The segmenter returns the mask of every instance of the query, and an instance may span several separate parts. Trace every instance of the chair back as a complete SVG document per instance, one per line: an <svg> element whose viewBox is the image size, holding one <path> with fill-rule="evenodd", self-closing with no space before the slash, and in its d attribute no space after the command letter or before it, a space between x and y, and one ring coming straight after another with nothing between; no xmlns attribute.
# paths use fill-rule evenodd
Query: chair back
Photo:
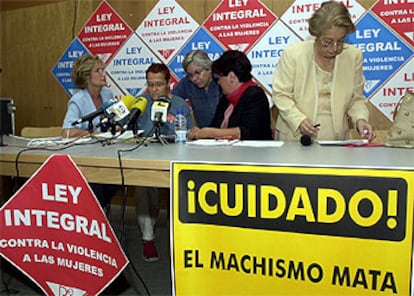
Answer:
<svg viewBox="0 0 414 296"><path fill-rule="evenodd" d="M34 138L43 137L57 137L61 136L61 126L41 127L37 127L25 126L21 131L21 136L26 137Z"/></svg>

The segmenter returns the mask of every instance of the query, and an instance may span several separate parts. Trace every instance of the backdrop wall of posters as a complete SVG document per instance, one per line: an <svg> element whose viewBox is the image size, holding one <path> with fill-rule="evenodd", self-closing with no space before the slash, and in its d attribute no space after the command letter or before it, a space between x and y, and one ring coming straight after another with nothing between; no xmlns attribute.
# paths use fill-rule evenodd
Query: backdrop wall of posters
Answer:
<svg viewBox="0 0 414 296"><path fill-rule="evenodd" d="M16 117L16 131L19 132L23 126L30 125L41 126L60 125L64 116L70 93L59 82L51 70L63 59L65 53L83 52L82 45L75 44L73 52L68 50L80 34L82 30L95 14L102 1L88 0L68 0L60 1L18 1L22 5L10 4L16 1L2 1L0 65L2 72L0 76L0 95L13 97L17 108ZM124 29L140 37L140 27L160 1L110 0L107 1L112 11L123 24ZM197 0L195 6L193 0L175 1L191 21L201 27L223 3L227 6L234 6L245 1ZM275 20L277 24L276 31L292 30L301 31L301 20L284 19L295 2L299 3L304 1L272 0L259 1L262 7L269 11L269 18L262 21L271 25ZM360 22L364 29L359 34L378 33L371 38L387 38L391 35L393 43L397 32L386 23L391 23L389 15L384 15L380 21L375 18L381 28L381 34L375 30L378 24L372 22L370 16ZM371 0L350 1L344 1L356 7L355 16L359 17L367 11L371 14L381 13L385 4L396 3L405 1ZM413 82L412 71L406 61L402 62L400 57L392 55L387 59L392 59L398 64L394 67L400 67L403 62L408 69L399 74L383 92L385 94L397 94L401 87L398 82L402 79ZM377 129L388 129L391 123L390 119L373 104L369 104L372 115L372 122ZM403 58L412 57L412 44L398 35L398 44L383 45L399 48L403 39L404 50L408 52ZM386 106L387 102L381 102L381 96L373 94L374 104ZM380 57L376 56L371 50L368 62L381 62ZM371 79L375 88L375 81L385 80L389 77L377 77L374 70ZM124 86L131 93L139 93L141 89ZM110 84L116 84L114 75L108 78ZM121 94L125 91L122 86L113 92ZM163 58L152 51L154 60ZM252 48L250 52L257 52L253 44L246 44ZM361 43L357 46L370 48L366 43ZM278 39L270 41L277 47ZM144 47L150 43L140 40ZM360 35L355 35L356 44L359 40ZM173 61L166 58L166 62L172 65ZM69 68L71 56L65 66ZM113 59L112 55L108 60L108 66ZM387 104L388 108L392 108L392 104ZM402 22L406 19L402 18L398 22ZM169 54L164 52L164 58ZM276 21L281 18L284 22ZM266 78L262 81L266 85ZM117 65L111 65L115 69ZM282 24L287 24L288 28Z"/></svg>

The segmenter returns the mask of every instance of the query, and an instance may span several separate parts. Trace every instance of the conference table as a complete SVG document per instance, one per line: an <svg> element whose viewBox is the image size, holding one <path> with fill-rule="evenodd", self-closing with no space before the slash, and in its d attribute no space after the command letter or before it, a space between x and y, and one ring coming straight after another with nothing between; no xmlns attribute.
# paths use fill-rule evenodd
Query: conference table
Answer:
<svg viewBox="0 0 414 296"><path fill-rule="evenodd" d="M172 175L177 176L174 163L181 163L183 167L191 167L187 171L191 173L208 164L217 165L223 167L241 164L243 168L258 167L277 167L272 171L277 173L279 166L282 173L291 168L299 172L308 172L314 170L335 174L337 168L363 171L367 170L371 173L388 171L391 178L406 178L411 185L414 168L414 154L412 149L390 148L379 146L326 146L315 143L309 146L303 146L298 142L286 142L278 147L233 146L229 145L200 146L188 144L175 144L147 143L138 147L136 143L126 143L122 142L104 145L100 143L85 143L76 145L43 147L28 149L28 140L12 137L4 137L5 146L0 147L0 176L11 176L30 177L52 154L69 154L89 182L109 184L121 184L120 156L124 178L124 184L134 186L148 186L164 188L174 188L174 192L171 196L175 201L178 195ZM399 276L398 280L403 282L406 290L409 283L405 275L410 274L411 282L414 281L411 269L412 251L411 238L407 237L400 242L392 244L385 240L339 238L335 235L322 236L306 235L294 236L309 245L314 245L316 240L321 240L320 246L334 246L337 252L342 246L344 253L349 249L359 250L354 254L360 254L363 246L364 254L383 253L383 246L387 246L389 253L399 257L404 253L404 276ZM191 248L205 250L205 245L197 246L197 241L204 230L194 232L194 228L209 227L202 223L187 223L178 217L178 207L182 204L174 203L174 247L175 254L173 258ZM187 286L188 280L182 276L180 265L184 260L176 259L174 267L176 277L176 290ZM269 241L279 239L288 242L292 231L263 231L259 234L269 236ZM368 270L371 262L368 255L356 261L358 268L362 266ZM299 262L301 253L295 252L296 247L286 247L286 252L293 251L288 255ZM219 180L220 171L215 171L204 179L210 183ZM324 257L325 252L329 258L329 252L325 251L318 255L325 266L333 264L331 259ZM242 247L236 243L240 240L231 238L235 243L231 247L231 252L241 252ZM385 261L379 268L385 271L389 269L396 271L401 268L388 265ZM341 187L353 186L353 176L349 175ZM231 228L232 235L247 232L245 228ZM225 225L213 229L224 237ZM412 200L413 193L410 189L404 198L408 201ZM412 227L407 221L413 222L411 218L403 220L410 232ZM199 233L194 238L195 242L189 243L190 233ZM319 179L312 179L323 183L325 179L320 173ZM210 241L212 228L210 227L206 240ZM245 240L253 243L256 239L252 238ZM351 264L344 259L343 266ZM252 230L253 236L258 234L257 230ZM325 242L327 237L334 241ZM378 242L383 244L378 250ZM181 238L176 235L184 235L185 239ZM235 176L237 183L239 174ZM214 276L209 274L214 282ZM342 241L338 246L337 240ZM308 287L315 287L310 283ZM198 279L203 282L205 278Z"/></svg>
<svg viewBox="0 0 414 296"><path fill-rule="evenodd" d="M384 169L405 170L414 171L414 153L413 149L378 147L323 146L316 143L310 146L303 146L298 142L286 142L280 147L237 147L228 145L212 146L200 146L184 144L173 144L164 145L157 142L147 143L132 151L127 150L136 147L137 143L115 143L107 146L100 143L82 143L77 145L65 147L66 146L33 147L28 151L28 140L15 137L4 137L5 146L0 147L0 176L16 176L18 167L18 177L30 177L51 154L69 154L89 182L108 184L121 184L120 156L125 185L147 186L163 188L170 188L170 171L172 162L209 163L235 163L297 167L328 167Z"/></svg>

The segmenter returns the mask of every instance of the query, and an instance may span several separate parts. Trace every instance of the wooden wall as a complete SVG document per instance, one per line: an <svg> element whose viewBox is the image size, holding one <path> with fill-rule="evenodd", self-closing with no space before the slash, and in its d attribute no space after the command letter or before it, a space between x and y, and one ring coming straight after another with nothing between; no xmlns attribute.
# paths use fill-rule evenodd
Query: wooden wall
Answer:
<svg viewBox="0 0 414 296"><path fill-rule="evenodd" d="M28 125L39 126L61 125L66 109L66 105L69 97L50 72L58 60L95 10L99 4L100 0L56 0L32 1L0 0L1 6L1 30L0 66L2 70L0 77L0 97L13 97L16 107L16 134L20 133L21 128ZM132 28L136 29L158 0L109 0L108 2ZM220 0L176 0L200 25L218 4ZM281 16L291 4L293 0L262 0L277 16ZM389 120L370 104L372 122L377 129L388 129L390 124ZM371 7L375 0L359 0L361 4L367 8Z"/></svg>

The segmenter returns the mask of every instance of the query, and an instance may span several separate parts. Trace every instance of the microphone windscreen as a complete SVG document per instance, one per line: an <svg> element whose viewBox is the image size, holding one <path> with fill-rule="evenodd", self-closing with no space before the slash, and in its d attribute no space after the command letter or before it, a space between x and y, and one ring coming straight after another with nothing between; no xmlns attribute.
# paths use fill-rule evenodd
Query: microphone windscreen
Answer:
<svg viewBox="0 0 414 296"><path fill-rule="evenodd" d="M300 139L301 144L304 146L308 146L312 144L313 142L313 138L312 140L311 136L307 135L302 135Z"/></svg>
<svg viewBox="0 0 414 296"><path fill-rule="evenodd" d="M160 102L170 103L170 100L167 96L163 95L161 96L159 96L156 101L162 101Z"/></svg>
<svg viewBox="0 0 414 296"><path fill-rule="evenodd" d="M169 103L163 101L157 100L152 104L151 111L151 120L155 122L166 122L167 120L167 116L169 105Z"/></svg>
<svg viewBox="0 0 414 296"><path fill-rule="evenodd" d="M120 101L124 103L124 104L128 109L129 110L133 109L132 108L132 105L136 102L136 98L133 95L129 94L125 96L120 99Z"/></svg>
<svg viewBox="0 0 414 296"><path fill-rule="evenodd" d="M142 96L141 96L137 98L134 104L133 104L131 109L135 109L133 108L140 110L140 111L142 114L145 110L147 106L148 102L146 98Z"/></svg>

